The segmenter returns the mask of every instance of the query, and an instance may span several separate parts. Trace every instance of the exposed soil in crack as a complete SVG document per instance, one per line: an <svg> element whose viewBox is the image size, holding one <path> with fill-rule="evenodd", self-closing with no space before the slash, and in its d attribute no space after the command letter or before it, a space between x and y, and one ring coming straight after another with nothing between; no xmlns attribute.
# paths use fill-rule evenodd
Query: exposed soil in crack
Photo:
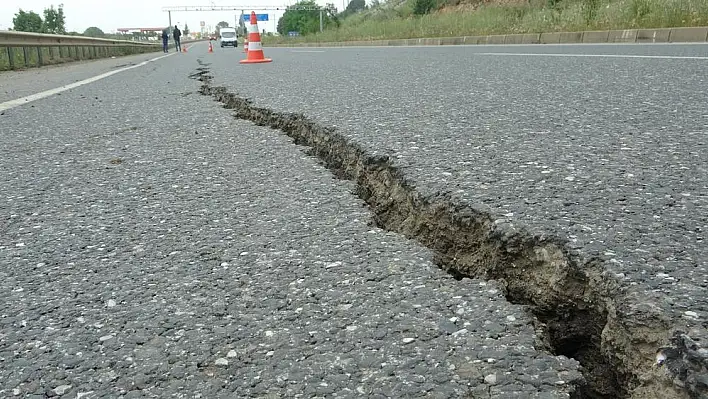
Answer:
<svg viewBox="0 0 708 399"><path fill-rule="evenodd" d="M540 341L548 352L573 358L581 362L585 383L577 386L572 398L702 398L705 393L697 383L691 383L686 358L691 349L696 354L696 344L679 331L672 334L672 325L662 309L647 302L637 294L624 291L598 259L582 260L571 252L562 239L509 230L495 224L492 215L457 204L444 194L425 196L384 156L372 155L334 130L321 126L302 115L282 113L258 107L220 87L212 87L208 68L202 67L189 77L202 81L200 93L213 98L235 112L235 117L280 130L292 138L296 144L304 146L338 177L357 182L357 194L368 204L378 227L402 234L433 250L438 266L458 278L475 277L499 281L505 289L506 298L512 303L526 305L535 318ZM656 365L657 350L663 346L666 359L662 368ZM701 369L693 362L691 370ZM674 367L663 367L672 362Z"/></svg>

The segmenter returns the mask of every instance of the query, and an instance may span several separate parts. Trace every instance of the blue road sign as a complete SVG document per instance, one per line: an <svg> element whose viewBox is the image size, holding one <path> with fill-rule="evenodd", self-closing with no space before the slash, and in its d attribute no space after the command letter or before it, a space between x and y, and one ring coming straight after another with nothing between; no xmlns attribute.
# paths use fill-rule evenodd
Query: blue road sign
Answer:
<svg viewBox="0 0 708 399"><path fill-rule="evenodd" d="M261 22L264 21L269 21L268 14L256 14L257 18L257 21ZM243 20L245 23L249 23L250 21L250 14L243 14Z"/></svg>

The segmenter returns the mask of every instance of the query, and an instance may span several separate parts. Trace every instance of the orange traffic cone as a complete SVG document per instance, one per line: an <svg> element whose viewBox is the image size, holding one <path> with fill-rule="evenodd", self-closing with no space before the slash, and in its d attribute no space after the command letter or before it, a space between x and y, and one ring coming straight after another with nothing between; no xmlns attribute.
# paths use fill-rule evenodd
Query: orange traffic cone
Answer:
<svg viewBox="0 0 708 399"><path fill-rule="evenodd" d="M213 46L210 40L209 45L208 52L211 53L213 53Z"/></svg>
<svg viewBox="0 0 708 399"><path fill-rule="evenodd" d="M258 30L256 13L253 10L250 17L250 22L248 38L249 43L248 46L247 59L239 61L241 63L265 63L270 62L273 60L264 57L259 30Z"/></svg>
<svg viewBox="0 0 708 399"><path fill-rule="evenodd" d="M248 39L245 39L244 42L244 53L248 53Z"/></svg>

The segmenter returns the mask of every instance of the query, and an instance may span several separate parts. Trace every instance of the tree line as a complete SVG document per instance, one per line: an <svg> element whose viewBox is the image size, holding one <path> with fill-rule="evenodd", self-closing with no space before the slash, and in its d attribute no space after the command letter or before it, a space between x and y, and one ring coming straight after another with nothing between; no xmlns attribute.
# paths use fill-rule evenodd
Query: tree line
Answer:
<svg viewBox="0 0 708 399"><path fill-rule="evenodd" d="M124 39L131 37L135 39L139 39L159 36L157 32L144 32L128 34L107 34L99 28L94 26L87 28L83 33L66 31L66 19L62 3L56 9L53 5L43 10L43 17L33 11L26 11L20 8L13 18L13 28L10 30L25 32L55 34L63 34L77 36L84 36L97 38L120 39ZM186 24L182 32L185 36L189 34L189 29Z"/></svg>
<svg viewBox="0 0 708 399"><path fill-rule="evenodd" d="M276 31L282 35L287 35L291 32L297 32L301 35L313 34L319 31L320 27L320 11L322 11L322 23L324 28L335 27L339 27L341 20L350 15L366 8L365 0L351 0L344 11L338 13L334 4L328 3L325 7L319 6L314 0L302 0L288 7L283 15L278 21Z"/></svg>
<svg viewBox="0 0 708 399"><path fill-rule="evenodd" d="M45 8L43 12L44 18L33 11L27 12L21 9L15 15L13 19L13 30L18 31L39 33L60 34L66 34L65 23L65 17L62 3L55 9L53 4L49 8Z"/></svg>
<svg viewBox="0 0 708 399"><path fill-rule="evenodd" d="M282 35L286 35L290 32L298 32L301 36L318 32L320 28L320 9L323 14L323 28L338 27L341 20L354 13L367 8L365 0L351 0L344 11L338 13L334 4L328 4L324 7L320 6L313 0L302 0L288 7L277 23L277 32ZM66 32L63 3L56 8L52 5L43 11L44 18L33 11L25 11L20 9L13 19L13 30L17 31L41 33L82 35L78 32ZM83 32L83 36L97 37L120 36L118 35L106 35L99 27L89 27ZM221 26L217 26L217 31L224 26L228 26L227 22L220 22ZM185 34L189 31L185 25Z"/></svg>
<svg viewBox="0 0 708 399"><path fill-rule="evenodd" d="M312 0L300 0L295 4L287 8L285 13L278 22L277 27L278 34L287 35L291 32L296 32L301 35L306 35L318 32L320 28L319 11L323 10L323 28L338 28L342 20L358 12L366 9L380 7L381 0L371 0L369 5L366 4L366 0L351 0L343 11L338 13L334 4L328 4L324 7L319 6ZM431 12L438 6L438 0L413 0L413 14L420 16ZM561 0L546 0L555 2ZM598 1L596 0L586 0L589 1Z"/></svg>
<svg viewBox="0 0 708 399"><path fill-rule="evenodd" d="M278 21L276 29L279 34L283 35L287 35L291 32L296 32L301 35L305 35L318 32L320 28L320 10L322 13L322 22L323 28L335 27L339 27L341 20L354 13L367 8L365 0L351 0L345 10L339 14L334 4L329 3L323 7L318 5L314 0L301 0L296 3L287 7L283 15ZM225 21L220 21L216 27L217 36L221 28L231 26ZM247 35L247 28L243 31L243 35ZM373 4L378 4L378 0L373 0ZM237 27L238 31L242 30Z"/></svg>

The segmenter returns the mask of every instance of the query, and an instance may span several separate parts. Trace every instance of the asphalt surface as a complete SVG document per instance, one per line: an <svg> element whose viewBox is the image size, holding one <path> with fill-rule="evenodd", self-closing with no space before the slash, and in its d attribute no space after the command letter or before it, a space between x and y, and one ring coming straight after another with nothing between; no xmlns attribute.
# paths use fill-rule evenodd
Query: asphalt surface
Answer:
<svg viewBox="0 0 708 399"><path fill-rule="evenodd" d="M394 69L406 68L405 75L376 65L393 53L376 50L335 55L268 51L277 61L267 66L239 66L240 52L217 48L214 54L196 50L166 58L45 99L5 111L0 117L0 350L0 396L29 398L168 397L393 397L566 397L572 383L579 379L578 362L539 351L532 324L522 307L507 303L495 283L472 279L456 280L431 264L431 254L411 241L371 226L370 216L348 181L340 181L281 133L238 120L212 100L197 93L199 82L189 78L199 58L211 63L216 77L272 107L306 110L319 118L336 116L358 139L398 146L411 159L435 163L425 175L419 163L410 172L433 183L454 184L444 172L462 164L472 174L492 161L460 154L468 138L451 153L444 147L464 138L477 116L471 114L441 125L442 100L422 92L424 98L406 96L431 84L393 90L389 79L431 72L410 67L417 57L410 52ZM108 66L96 63L43 71L58 82L74 80L96 67L97 75ZM6 92L19 96L23 84L12 90L13 73L0 74ZM430 148L431 132L454 133ZM333 79L350 86L349 91L337 87ZM409 134L419 135L414 149ZM359 83L355 71L370 80ZM451 79L435 73L438 82Z"/></svg>
<svg viewBox="0 0 708 399"><path fill-rule="evenodd" d="M144 61L155 58L156 54L139 54L128 56L75 62L52 65L40 68L30 68L19 71L0 72L0 102L12 100L70 84L125 67L138 64ZM157 68L153 64L152 68Z"/></svg>
<svg viewBox="0 0 708 399"><path fill-rule="evenodd" d="M708 128L705 94L708 90L707 59L635 58L605 57L601 55L701 57L708 55L708 45L558 45L550 46L475 46L296 49L266 48L266 56L274 59L273 63L243 68L232 66L233 58L220 52L206 56L214 84L253 100L255 105L280 111L302 113L327 126L331 126L371 152L390 155L421 192L451 192L459 201L490 212L501 220L534 232L568 238L581 256L601 258L626 287L669 304L673 319L697 336L706 336L708 309L708 145L705 139ZM572 56L543 56L547 53L567 54Z"/></svg>
<svg viewBox="0 0 708 399"><path fill-rule="evenodd" d="M451 193L455 201L492 214L497 224L525 229L535 236L553 236L569 239L568 248L584 262L599 258L610 275L618 279L623 293L616 303L635 314L619 318L635 330L637 342L670 329L684 332L703 347L708 339L706 315L708 310L705 233L708 228L708 194L705 134L708 128L705 106L707 45L646 46L629 45L601 46L493 46L390 48L267 49L266 54L276 62L247 70L250 84L243 84L230 53L207 55L212 86L221 86L265 109L303 114L324 126L332 127L370 155L385 154L420 194ZM691 390L702 398L708 391L708 352L693 350L691 366L669 366L677 376L690 367ZM634 346L645 354L624 372L638 372L639 379L654 380L653 352L664 344ZM622 330L607 330L602 335L611 342L625 339L608 335ZM657 397L679 395L651 392ZM636 394L646 398L648 391Z"/></svg>
<svg viewBox="0 0 708 399"><path fill-rule="evenodd" d="M644 57L663 57L667 56L680 57L708 57L708 46L704 43L671 43L645 44L623 43L599 43L595 44L554 44L534 45L520 44L498 45L473 45L405 46L377 47L368 46L334 47L269 48L268 53L281 51L310 52L320 50L354 50L376 49L381 52L390 49L424 49L437 51L433 49L448 49L456 54L454 58L489 52L502 53L551 54L569 54L590 57L601 55Z"/></svg>

